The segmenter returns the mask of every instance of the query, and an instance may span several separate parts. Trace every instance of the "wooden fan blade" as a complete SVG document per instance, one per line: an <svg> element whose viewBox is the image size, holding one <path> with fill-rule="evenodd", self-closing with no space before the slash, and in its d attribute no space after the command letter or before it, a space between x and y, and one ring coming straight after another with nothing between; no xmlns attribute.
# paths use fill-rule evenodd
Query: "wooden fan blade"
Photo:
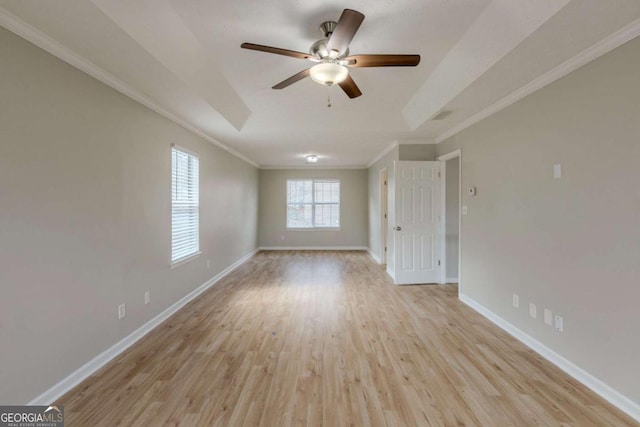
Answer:
<svg viewBox="0 0 640 427"><path fill-rule="evenodd" d="M345 9L338 21L335 29L329 39L327 44L327 48L329 51L336 50L341 54L345 52L353 38L363 21L365 17L362 13L349 9Z"/></svg>
<svg viewBox="0 0 640 427"><path fill-rule="evenodd" d="M419 55L373 54L368 55L354 55L343 58L343 60L348 61L356 60L354 64L349 64L350 67L374 67L397 66L417 66L420 61L420 55Z"/></svg>
<svg viewBox="0 0 640 427"><path fill-rule="evenodd" d="M362 93L350 75L348 75L346 79L338 84L348 96L353 99L362 95Z"/></svg>
<svg viewBox="0 0 640 427"><path fill-rule="evenodd" d="M300 52L279 48L262 45L255 44L251 43L242 43L241 48L259 51L287 56L296 58L301 59L306 59L315 58L311 55L306 53Z"/></svg>
<svg viewBox="0 0 640 427"><path fill-rule="evenodd" d="M282 89L287 87L292 84L297 82L309 76L311 70L307 69L298 73L283 81L272 87L272 89Z"/></svg>

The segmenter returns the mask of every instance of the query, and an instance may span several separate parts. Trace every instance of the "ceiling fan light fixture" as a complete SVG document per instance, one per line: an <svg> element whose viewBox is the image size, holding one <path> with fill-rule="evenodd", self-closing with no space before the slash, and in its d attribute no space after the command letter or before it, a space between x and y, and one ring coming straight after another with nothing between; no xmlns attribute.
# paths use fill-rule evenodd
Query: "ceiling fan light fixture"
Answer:
<svg viewBox="0 0 640 427"><path fill-rule="evenodd" d="M329 86L343 82L348 77L348 68L335 62L324 62L313 66L310 70L310 77L316 82L323 85Z"/></svg>
<svg viewBox="0 0 640 427"><path fill-rule="evenodd" d="M318 156L316 155L307 155L306 158L306 162L311 164L319 162L318 161Z"/></svg>
<svg viewBox="0 0 640 427"><path fill-rule="evenodd" d="M310 76L317 83L328 86L338 84L344 93L351 99L359 97L362 93L349 73L348 67L414 67L420 63L420 55L414 54L372 54L350 55L349 46L365 17L363 13L350 9L344 9L337 22L333 21L326 21L322 23L320 28L323 38L312 44L309 54L296 51L251 43L242 43L240 48L281 55L313 62L318 65L303 70L283 81L273 86L272 89L283 89ZM331 107L330 98L327 107Z"/></svg>

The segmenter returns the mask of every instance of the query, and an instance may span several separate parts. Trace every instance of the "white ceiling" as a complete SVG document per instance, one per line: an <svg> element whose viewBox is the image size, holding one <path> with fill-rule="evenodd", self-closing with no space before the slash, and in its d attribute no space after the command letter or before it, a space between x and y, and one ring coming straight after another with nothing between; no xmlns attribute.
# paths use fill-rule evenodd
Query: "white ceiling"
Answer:
<svg viewBox="0 0 640 427"><path fill-rule="evenodd" d="M356 0L346 3L316 0L85 0L0 0L0 23L19 34L198 133L263 167L304 167L305 154L319 154L319 167L364 167L392 143L405 141L435 143L604 52L635 34L640 22L640 0L388 0L382 1ZM307 78L283 90L271 90L271 86L310 66L306 61L239 48L243 41L306 52L320 36L318 25L325 20L337 20L345 6L364 13L366 18L350 46L351 53L396 53L421 54L422 60L417 68L351 68L351 74L364 94L350 101L338 87L326 88ZM441 120L432 120L441 111L452 112ZM327 109L328 94L333 106Z"/></svg>

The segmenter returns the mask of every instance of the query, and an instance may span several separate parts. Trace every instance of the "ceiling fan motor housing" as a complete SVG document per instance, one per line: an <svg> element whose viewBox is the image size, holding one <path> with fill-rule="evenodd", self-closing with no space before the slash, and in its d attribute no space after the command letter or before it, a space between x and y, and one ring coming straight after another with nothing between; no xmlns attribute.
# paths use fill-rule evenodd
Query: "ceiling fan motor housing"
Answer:
<svg viewBox="0 0 640 427"><path fill-rule="evenodd" d="M327 48L327 44L330 37L338 24L334 21L324 21L320 26L320 30L324 38L317 41L311 46L310 50L310 54L314 55L319 59L323 59L329 56L329 51ZM339 56L341 57L348 56L349 52L348 48Z"/></svg>
<svg viewBox="0 0 640 427"><path fill-rule="evenodd" d="M328 39L322 39L317 41L311 46L310 50L310 54L318 58L318 59L322 59L328 56L329 54L327 47L327 45Z"/></svg>

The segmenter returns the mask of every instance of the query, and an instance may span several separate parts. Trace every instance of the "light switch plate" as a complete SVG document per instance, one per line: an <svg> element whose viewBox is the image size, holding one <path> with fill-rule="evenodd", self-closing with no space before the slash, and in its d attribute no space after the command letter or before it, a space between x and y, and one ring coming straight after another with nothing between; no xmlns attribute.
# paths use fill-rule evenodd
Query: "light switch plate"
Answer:
<svg viewBox="0 0 640 427"><path fill-rule="evenodd" d="M560 179L562 176L562 171L561 164L558 163L553 165L553 175L554 179Z"/></svg>
<svg viewBox="0 0 640 427"><path fill-rule="evenodd" d="M519 295L515 294L513 294L512 304L514 308L519 308Z"/></svg>
<svg viewBox="0 0 640 427"><path fill-rule="evenodd" d="M550 326L552 325L552 314L551 310L545 308L544 311L544 323Z"/></svg>

